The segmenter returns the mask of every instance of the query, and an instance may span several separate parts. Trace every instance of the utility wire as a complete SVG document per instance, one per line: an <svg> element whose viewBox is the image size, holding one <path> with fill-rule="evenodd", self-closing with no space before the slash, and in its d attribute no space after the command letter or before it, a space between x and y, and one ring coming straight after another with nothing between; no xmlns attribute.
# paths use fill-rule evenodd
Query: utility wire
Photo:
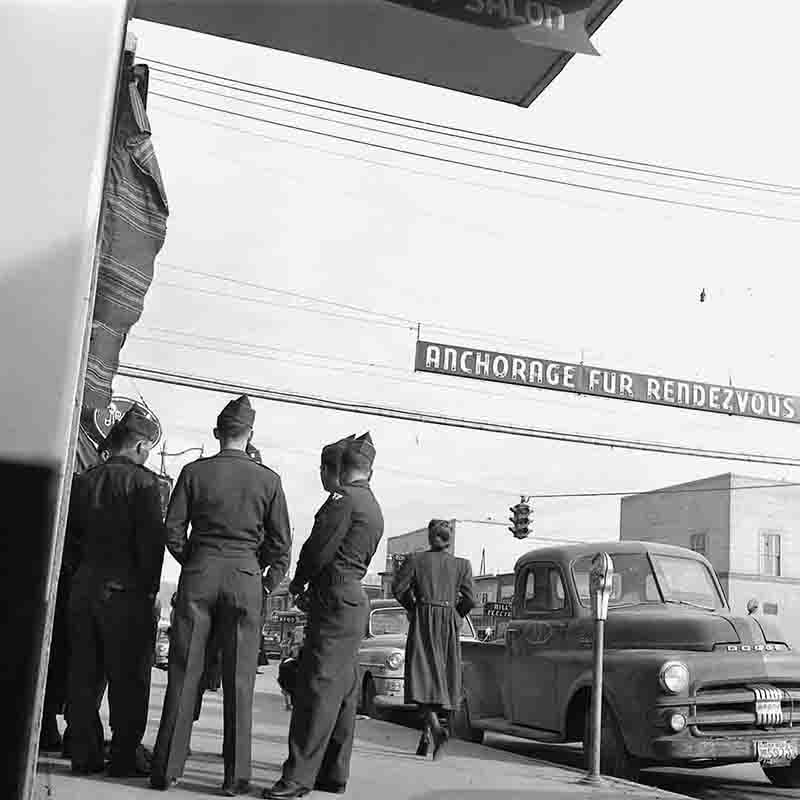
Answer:
<svg viewBox="0 0 800 800"><path fill-rule="evenodd" d="M323 115L305 112L241 97L163 78L158 78L160 83L194 92L199 92L232 101L243 103L331 124L341 125L379 135L390 136L437 147L444 147L488 158L495 158L559 171L615 181L621 181L654 188L705 195L720 199L735 200L744 200L740 195L704 190L697 187L664 183L638 178L601 172L507 155L503 153L493 152L401 133L343 120L332 119ZM277 96L216 84L227 89L280 100ZM174 73L166 73L187 80L192 80L206 83L210 82ZM435 134L443 135L439 132L422 128L415 128ZM781 191L775 193L795 198L791 193ZM471 140L493 146L501 146L475 139ZM320 106L311 106L328 111L334 111ZM686 180L680 176L668 176L675 179ZM383 122L367 117L361 117L372 121ZM294 102L284 99L283 102Z"/></svg>
<svg viewBox="0 0 800 800"><path fill-rule="evenodd" d="M413 422L547 440L616 448L730 461L772 464L784 466L800 466L800 459L745 452L703 449L658 442L650 442L534 428L397 408L338 400L234 382L217 380L135 365L121 364L117 374L155 382L221 393L246 394L263 400L408 421Z"/></svg>
<svg viewBox="0 0 800 800"><path fill-rule="evenodd" d="M305 300L366 314L371 316L384 318L389 321L403 324L395 326L416 331L418 325L427 330L477 336L495 341L512 342L540 347L552 348L553 344L539 340L510 337L490 331L470 328L464 328L427 321L422 321L399 315L344 303L269 286L262 283L245 280L166 262L159 262L159 268L165 267L172 270L241 286L294 297ZM195 288L180 284L160 282L161 285L184 288L189 291ZM313 313L312 309L287 304L285 308L302 308Z"/></svg>
<svg viewBox="0 0 800 800"><path fill-rule="evenodd" d="M537 143L428 121L289 91L261 84L241 80L150 58L149 63L239 85L300 99L301 101L267 95L273 98L373 121L379 116L405 127L439 133L473 141L486 142L493 139L515 149L568 159L638 171L713 183L717 181L740 188L791 193L800 193L800 187L758 180L727 176L709 172L673 167L667 165L595 154L583 151ZM177 75L192 80L213 84L215 82L191 76ZM242 92L247 90L227 86ZM328 106L314 105L322 102ZM351 113L355 111L369 116ZM434 132L431 128L440 129ZM415 126L429 126L421 128Z"/></svg>
<svg viewBox="0 0 800 800"><path fill-rule="evenodd" d="M564 187L606 194L627 199L641 200L674 207L679 207L776 222L795 224L800 223L800 219L739 209L727 208L707 204L667 198L573 182L555 178L530 174L502 168L468 162L427 153L420 152L317 130L213 106L153 91L151 95L176 102L252 121L349 143L441 163L483 171L508 177L514 177Z"/></svg>
<svg viewBox="0 0 800 800"><path fill-rule="evenodd" d="M404 470L381 461L381 472L387 472L406 477L416 478L426 482L438 483L456 488L462 488L489 494L508 497L524 494L531 500L560 499L580 499L682 494L705 494L712 493L800 487L800 483L785 481L740 486L680 489L676 488L649 490L567 492L547 493L522 492L507 488L499 488ZM274 450L293 455L309 456L316 459L320 454L316 451L287 447L282 444L268 443L261 446L262 452ZM458 519L459 522L492 525L505 525L506 523L489 519ZM207 434L207 430L191 426L177 425L177 429L189 432ZM506 475L501 478L506 481Z"/></svg>

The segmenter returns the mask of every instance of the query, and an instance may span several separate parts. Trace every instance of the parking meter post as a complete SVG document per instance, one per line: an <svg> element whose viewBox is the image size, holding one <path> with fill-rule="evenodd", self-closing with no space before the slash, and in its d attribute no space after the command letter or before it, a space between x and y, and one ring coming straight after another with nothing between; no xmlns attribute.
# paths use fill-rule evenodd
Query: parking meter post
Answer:
<svg viewBox="0 0 800 800"><path fill-rule="evenodd" d="M592 561L592 570L590 574L590 588L594 618L593 659L593 680L588 749L588 771L582 782L592 784L599 784L603 782L600 772L600 766L603 678L604 632L612 583L613 564L609 554L599 552Z"/></svg>

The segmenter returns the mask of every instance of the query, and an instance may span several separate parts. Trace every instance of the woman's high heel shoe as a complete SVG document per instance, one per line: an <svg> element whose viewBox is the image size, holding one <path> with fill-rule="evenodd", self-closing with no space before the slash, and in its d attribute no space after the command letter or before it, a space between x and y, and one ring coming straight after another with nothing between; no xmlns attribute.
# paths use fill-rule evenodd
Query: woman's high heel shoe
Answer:
<svg viewBox="0 0 800 800"><path fill-rule="evenodd" d="M428 755L431 743L429 730L425 728L422 733L417 748L416 755L424 757Z"/></svg>
<svg viewBox="0 0 800 800"><path fill-rule="evenodd" d="M440 760L443 754L443 749L449 738L448 732L443 728L439 728L434 734L433 761Z"/></svg>

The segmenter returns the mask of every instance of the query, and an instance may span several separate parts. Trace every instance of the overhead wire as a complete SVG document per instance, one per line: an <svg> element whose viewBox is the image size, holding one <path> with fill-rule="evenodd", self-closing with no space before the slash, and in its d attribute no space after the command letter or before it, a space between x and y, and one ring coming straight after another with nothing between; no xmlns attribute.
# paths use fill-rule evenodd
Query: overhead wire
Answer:
<svg viewBox="0 0 800 800"><path fill-rule="evenodd" d="M153 58L146 58L148 63L160 65L156 70L164 68L192 73L188 76L178 75L200 82L215 83L206 79L212 78L263 91L277 93L300 99L294 100L271 96L272 98L356 117L361 113L363 119L375 121L377 117L384 117L398 125L485 143L493 139L511 148L585 162L611 166L616 165L626 169L708 182L721 181L725 185L784 193L800 193L800 187L772 182L723 175L705 171L688 169L656 163L596 154L584 151L527 141L490 133L477 131L401 115L290 91L179 65ZM244 93L248 90L232 87ZM201 74L204 78L196 78L192 76Z"/></svg>
<svg viewBox="0 0 800 800"><path fill-rule="evenodd" d="M232 95L159 77L159 83L246 104L294 115L320 122L344 126L375 134L393 137L437 147L444 147L488 158L494 158L575 174L615 181L621 181L654 188L705 195L719 199L742 200L742 196L702 189L692 186L670 184L616 174L597 172L590 170L512 156L504 153L492 152L410 135L382 129L343 120L332 119L323 115L309 113ZM275 96L229 86L224 88L258 96L273 97ZM184 79L210 83L190 76L180 76L175 73L167 73ZM783 196L793 198L796 196L786 192L775 192ZM429 129L417 128L440 135L441 133ZM504 145L493 145L489 142L481 142L493 146L508 147ZM686 180L677 176L668 176L677 179ZM749 187L736 187L748 190L753 190ZM331 112L335 109L323 109ZM223 88L223 84L215 84Z"/></svg>
<svg viewBox="0 0 800 800"><path fill-rule="evenodd" d="M452 166L463 167L509 177L524 179L556 186L606 194L612 196L628 199L640 200L668 206L705 211L719 214L791 224L800 224L800 218L796 218L675 199L656 196L575 182L459 160L430 153L423 153L389 145L341 135L243 113L165 94L160 92L150 91L151 95L202 109L282 128L394 153L404 156L428 160Z"/></svg>
<svg viewBox="0 0 800 800"><path fill-rule="evenodd" d="M514 497L523 494L531 500L584 499L648 496L710 494L757 490L793 488L800 488L800 482L784 481L770 481L744 486L689 488L669 487L661 489L649 489L598 491L572 491L545 493L528 490L523 492L517 489L493 486L411 471L381 461L381 472L387 472L401 476L487 494L508 497ZM262 453L274 450L290 454L318 458L320 453L311 450L289 447L285 445L267 442L259 445ZM505 525L506 523L493 520L462 519L458 521L482 524ZM195 433L208 433L203 429L191 426L177 425L178 429ZM494 476L502 480L507 480L507 476Z"/></svg>
<svg viewBox="0 0 800 800"><path fill-rule="evenodd" d="M347 401L231 381L218 380L130 364L120 364L118 374L133 378L221 393L247 394L253 397L275 402L298 405L448 427L578 444L609 447L622 450L635 450L729 461L737 461L799 467L800 459L739 451L715 450L665 443L560 431L446 415L387 406Z"/></svg>

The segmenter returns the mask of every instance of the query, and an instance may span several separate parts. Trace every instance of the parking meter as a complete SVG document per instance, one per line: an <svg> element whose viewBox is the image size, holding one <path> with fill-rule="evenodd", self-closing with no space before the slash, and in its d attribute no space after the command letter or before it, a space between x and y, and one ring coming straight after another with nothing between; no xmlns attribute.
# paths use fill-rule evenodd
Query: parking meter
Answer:
<svg viewBox="0 0 800 800"><path fill-rule="evenodd" d="M613 563L611 557L606 553L597 553L592 560L592 568L590 574L590 590L594 620L607 620L608 605L613 583Z"/></svg>
<svg viewBox="0 0 800 800"><path fill-rule="evenodd" d="M586 746L589 748L589 769L584 781L591 784L602 783L600 772L603 669L604 629L613 582L613 561L607 553L601 552L594 556L589 578L591 600L594 619L593 654L593 677L590 728L590 739Z"/></svg>

